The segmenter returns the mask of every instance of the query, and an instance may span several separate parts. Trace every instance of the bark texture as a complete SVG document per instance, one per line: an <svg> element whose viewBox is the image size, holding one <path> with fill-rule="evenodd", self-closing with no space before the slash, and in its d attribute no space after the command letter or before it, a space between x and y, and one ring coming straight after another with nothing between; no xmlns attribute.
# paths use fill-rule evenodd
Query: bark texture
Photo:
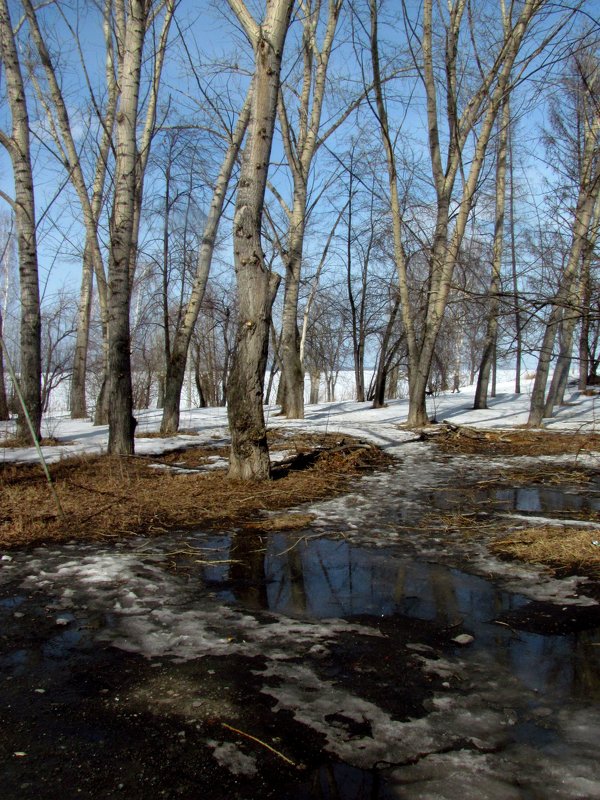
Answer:
<svg viewBox="0 0 600 800"><path fill-rule="evenodd" d="M262 215L276 112L282 54L289 23L293 0L268 0L264 22L259 27L240 0L230 0L230 4L246 30L255 50L255 66L252 101L246 146L243 153L234 218L234 257L239 299L239 317L235 350L228 383L228 415L232 439L229 473L230 478L246 480L263 480L270 478L270 466L263 409L263 394L272 306L280 278L266 269L261 239Z"/></svg>
<svg viewBox="0 0 600 800"><path fill-rule="evenodd" d="M0 140L9 153L12 165L15 189L13 208L16 223L19 269L21 314L20 323L20 387L31 421L35 435L39 440L41 421L41 324L37 253L35 205L30 146L29 121L23 77L8 7L6 0L0 0L0 55L4 71L12 123L12 129L10 138L3 134ZM31 440L31 435L24 411L20 408L17 423L17 437Z"/></svg>
<svg viewBox="0 0 600 800"><path fill-rule="evenodd" d="M146 3L141 0L130 0L124 41L125 49L120 76L120 95L116 123L115 187L111 223L108 281L109 299L108 353L109 391L109 429L108 452L115 454L132 454L134 449L134 427L130 351L130 332L129 321L132 271L133 273L135 211L137 186L136 173L138 152L136 131L144 37L146 28Z"/></svg>

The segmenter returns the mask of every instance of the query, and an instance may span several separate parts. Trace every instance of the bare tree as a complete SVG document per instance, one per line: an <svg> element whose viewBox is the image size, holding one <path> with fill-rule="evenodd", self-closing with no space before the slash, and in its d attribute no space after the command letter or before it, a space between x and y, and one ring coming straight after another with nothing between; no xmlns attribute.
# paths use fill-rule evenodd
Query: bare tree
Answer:
<svg viewBox="0 0 600 800"><path fill-rule="evenodd" d="M499 117L499 133L496 160L495 199L495 219L489 296L488 319L474 402L474 409L486 409L490 377L494 360L498 330L498 318L500 306L501 275L504 238L504 225L506 198L506 165L510 119L510 108L508 96L502 99Z"/></svg>
<svg viewBox="0 0 600 800"><path fill-rule="evenodd" d="M424 0L422 20L415 24L409 17L408 4L403 4L408 38L426 101L427 128L431 177L434 188L435 223L429 253L426 311L419 327L411 309L407 260L403 238L405 224L398 197L398 177L393 137L381 84L377 1L370 0L370 39L377 114L388 165L395 254L409 357L409 425L421 425L427 422L425 394L436 343L446 308L453 273L479 184L479 180L496 118L515 80L522 78L526 68L556 34L558 27L551 27L542 42L538 39L515 67L530 28L547 4L546 0L526 0L517 10L512 4L508 12L501 1L500 16L505 22L503 35L493 47L488 40L484 57L467 0L458 0L448 3L445 11L430 0ZM472 48L471 56L477 67L472 77L468 76L459 57L460 45ZM468 170L466 155L467 141L471 147ZM436 61L436 53L441 53L440 70Z"/></svg>
<svg viewBox="0 0 600 800"><path fill-rule="evenodd" d="M267 0L264 19L257 23L242 0L228 0L254 49L255 59L252 97L247 139L242 158L234 219L234 255L239 301L239 319L236 338L236 346L228 384L228 414L232 439L229 474L231 478L247 480L270 478L270 465L263 409L263 395L271 312L280 277L266 269L261 239L262 215L277 105L282 55L294 0Z"/></svg>
<svg viewBox="0 0 600 800"><path fill-rule="evenodd" d="M179 420L180 396L184 378L188 349L204 296L216 242L217 233L230 180L248 124L252 97L251 88L240 113L236 127L230 136L226 153L216 180L210 207L204 228L191 292L180 324L177 328L167 362L164 406L161 427L162 433L172 433L178 430Z"/></svg>
<svg viewBox="0 0 600 800"><path fill-rule="evenodd" d="M117 36L122 55L118 78L120 92L116 118L114 195L110 224L110 244L108 270L108 296L109 318L108 334L109 414L109 431L108 452L118 454L132 453L134 448L134 427L131 375L129 315L132 279L136 262L144 176L154 129L158 88L165 56L168 33L175 7L174 0L165 0L155 7L141 0L128 0L127 15L117 17ZM146 113L146 123L138 143L137 126L140 98L141 76L145 37L157 14L164 6L164 14L159 43L156 47L151 100Z"/></svg>
<svg viewBox="0 0 600 800"><path fill-rule="evenodd" d="M552 407L558 399L559 386L566 380L572 345L573 332L577 316L573 309L573 297L580 294L581 260L591 233L594 237L594 214L600 193L600 105L598 101L600 78L600 62L595 58L591 58L575 56L574 63L580 86L578 101L581 105L578 123L581 139L581 154L577 160L578 180L576 206L573 214L571 244L567 260L556 292L551 304L551 310L546 324L532 391L528 426L539 426L544 416L550 414ZM563 336L561 347L561 356L549 397L545 395L556 336L561 327Z"/></svg>
<svg viewBox="0 0 600 800"><path fill-rule="evenodd" d="M42 408L45 414L49 409L52 392L60 385L70 378L73 360L74 335L76 331L77 308L73 298L64 291L60 291L50 302L45 302L42 311L42 382L41 386Z"/></svg>
<svg viewBox="0 0 600 800"><path fill-rule="evenodd" d="M71 121L63 91L36 12L31 0L22 0L30 30L47 81L43 86L33 69L30 74L38 99L44 110L50 134L55 144L57 156L66 169L81 206L85 235L82 263L82 273L77 331L71 386L71 416L76 419L87 415L85 388L93 279L95 274L106 347L108 342L108 290L98 231L113 135L118 89L115 71L116 59L110 21L112 12L113 0L105 0L103 10L103 33L106 53L105 70L107 97L104 112L100 113L100 106L90 87L92 104L100 116L100 136L92 186L90 190L84 172L82 156L76 145ZM76 32L68 22L77 47L84 74L88 75L85 58ZM104 404L102 395L97 404L97 423L107 422L102 413Z"/></svg>
<svg viewBox="0 0 600 800"><path fill-rule="evenodd" d="M85 412L84 380L93 268L96 277L105 339L105 365L110 377L109 412L109 451L129 453L133 447L128 332L128 308L131 278L135 268L145 170L156 125L156 113L160 81L171 21L175 10L175 0L105 0L103 8L107 100L103 113L92 90L85 55L79 50L83 71L91 93L91 101L97 112L101 134L92 187L88 189L81 156L77 149L61 85L31 0L23 0L30 31L43 66L48 92L32 77L60 158L66 169L80 201L86 233L83 262L80 313L74 370L74 414ZM110 222L110 239L107 276L104 268L98 234L110 149L114 152L114 191ZM144 105L139 101L145 46L150 30L154 33L150 85ZM102 420L106 396L103 388L97 404L98 421ZM145 118L138 141L138 120L143 107ZM161 19L160 30L154 31ZM75 43L79 41L73 29Z"/></svg>
<svg viewBox="0 0 600 800"><path fill-rule="evenodd" d="M20 339L20 387L31 421L35 437L39 438L41 421L41 326L36 231L35 201L30 144L29 118L25 88L20 60L7 0L0 0L0 56L4 70L12 122L11 135L0 130L0 141L10 156L13 172L15 190L14 199L2 191L0 196L8 202L15 215L18 249L21 310ZM17 436L30 440L31 435L24 411L20 409L17 424Z"/></svg>
<svg viewBox="0 0 600 800"><path fill-rule="evenodd" d="M278 191L274 190L282 206L287 222L287 234L281 250L285 269L285 287L283 307L280 352L282 375L282 412L290 418L304 418L304 373L300 352L300 333L298 329L298 311L304 244L309 209L309 177L317 151L342 123L356 106L358 101L352 103L323 131L321 125L329 65L343 0L329 0L326 7L320 0L309 0L300 4L302 31L301 45L302 71L299 88L294 85L289 93L281 89L278 109L284 148L293 183L291 205L287 205ZM322 26L323 32L319 42L319 31Z"/></svg>

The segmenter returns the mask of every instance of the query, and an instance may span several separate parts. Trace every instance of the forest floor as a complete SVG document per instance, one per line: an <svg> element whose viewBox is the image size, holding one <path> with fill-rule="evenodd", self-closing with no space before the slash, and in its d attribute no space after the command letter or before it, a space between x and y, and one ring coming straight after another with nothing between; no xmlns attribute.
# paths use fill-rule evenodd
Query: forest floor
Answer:
<svg viewBox="0 0 600 800"><path fill-rule="evenodd" d="M20 547L49 541L86 540L115 540L134 535L156 536L174 529L191 528L218 529L241 526L255 531L258 527L284 530L300 525L297 517L258 520L258 515L339 494L347 488L351 480L370 470L385 469L392 460L381 449L366 442L333 434L296 433L291 436L273 429L269 434L271 452L274 456L273 480L259 483L232 481L226 475L227 448L220 444L189 445L155 456L110 457L105 455L66 458L49 465L52 487L48 483L40 465L6 462L0 465L0 548Z"/></svg>
<svg viewBox="0 0 600 800"><path fill-rule="evenodd" d="M216 408L187 412L180 436L158 437L159 411L140 412L135 458L112 459L103 454L107 431L60 417L50 422L45 452L66 522L62 518L31 448L0 448L0 761L3 766L2 796L8 800L56 800L64 797L149 799L206 797L212 800L424 800L600 799L598 763L600 680L600 444L596 433L594 397L576 396L540 432L524 429L525 400L505 392L485 411L473 412L467 392L435 398L437 424L416 432L404 429L406 404L400 401L376 411L356 402L309 407L304 422L268 419L274 479L266 484L235 484L226 479L228 435L225 414Z"/></svg>
<svg viewBox="0 0 600 800"><path fill-rule="evenodd" d="M144 440L154 442L159 452L122 458L82 453L50 462L51 486L39 464L10 461L10 441L3 447L4 461L0 463L0 548L20 547L55 541L109 541L137 535L156 536L174 529L205 529L288 530L308 525L309 517L276 512L346 492L354 480L369 471L386 469L394 460L382 447L346 434L271 427L268 435L273 468L273 481L255 484L228 480L226 472L228 448L220 436L197 443L193 430L169 439L161 453L162 436L145 432ZM600 435L593 432L567 432L518 429L486 430L449 423L431 426L411 435L447 454L491 459L525 457L537 461L512 468L505 462L493 477L470 481L471 496L494 487L556 486L578 483L582 493L600 483L600 470L593 455L600 452ZM565 508L565 525L555 518L530 524L525 531L498 518L492 550L500 555L546 565L564 573L600 576L600 510L587 504L580 508ZM443 512L428 520L431 530L458 531L472 536L482 526L475 499L467 513ZM597 526L597 538L589 534Z"/></svg>

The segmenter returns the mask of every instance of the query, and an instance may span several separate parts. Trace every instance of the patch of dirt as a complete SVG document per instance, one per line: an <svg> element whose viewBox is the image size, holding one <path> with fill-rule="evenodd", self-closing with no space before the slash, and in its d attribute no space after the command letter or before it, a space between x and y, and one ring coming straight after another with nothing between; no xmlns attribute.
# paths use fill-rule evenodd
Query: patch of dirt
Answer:
<svg viewBox="0 0 600 800"><path fill-rule="evenodd" d="M306 437L285 438L287 450L294 446L297 453L273 467L273 481L258 483L228 481L224 470L186 474L153 468L151 464L161 463L193 468L216 456L224 455L224 448L193 447L157 458L140 456L125 458L105 456L68 459L49 466L63 515L59 511L39 465L3 464L0 468L0 546L5 548L49 541L113 539L131 535L156 535L174 528L214 527L229 528L257 518L262 512L278 510L342 493L347 490L351 481L365 472L388 467L393 460L376 447L348 437L311 435Z"/></svg>

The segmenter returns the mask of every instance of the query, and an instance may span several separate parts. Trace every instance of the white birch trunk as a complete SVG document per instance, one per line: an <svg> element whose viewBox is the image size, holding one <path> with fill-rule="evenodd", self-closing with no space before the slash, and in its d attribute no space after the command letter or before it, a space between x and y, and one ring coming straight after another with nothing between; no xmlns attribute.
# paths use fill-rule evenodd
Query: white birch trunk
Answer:
<svg viewBox="0 0 600 800"><path fill-rule="evenodd" d="M19 269L21 313L20 326L20 386L35 435L39 440L41 421L41 324L37 253L35 202L29 136L29 119L22 73L11 21L7 0L0 0L0 56L4 71L12 123L11 137L2 134L0 141L6 148L12 162L15 190L13 208L16 223ZM20 408L17 423L17 437L30 440L31 436L25 412Z"/></svg>
<svg viewBox="0 0 600 800"><path fill-rule="evenodd" d="M246 147L243 154L234 217L234 256L239 298L239 317L235 351L228 384L228 415L232 439L229 473L231 478L245 480L263 480L270 478L270 465L263 409L263 395L272 305L280 278L266 269L261 239L262 215L276 113L282 54L294 0L267 0L265 19L259 28L241 0L229 0L231 6L244 26L255 49L255 66L252 102Z"/></svg>

